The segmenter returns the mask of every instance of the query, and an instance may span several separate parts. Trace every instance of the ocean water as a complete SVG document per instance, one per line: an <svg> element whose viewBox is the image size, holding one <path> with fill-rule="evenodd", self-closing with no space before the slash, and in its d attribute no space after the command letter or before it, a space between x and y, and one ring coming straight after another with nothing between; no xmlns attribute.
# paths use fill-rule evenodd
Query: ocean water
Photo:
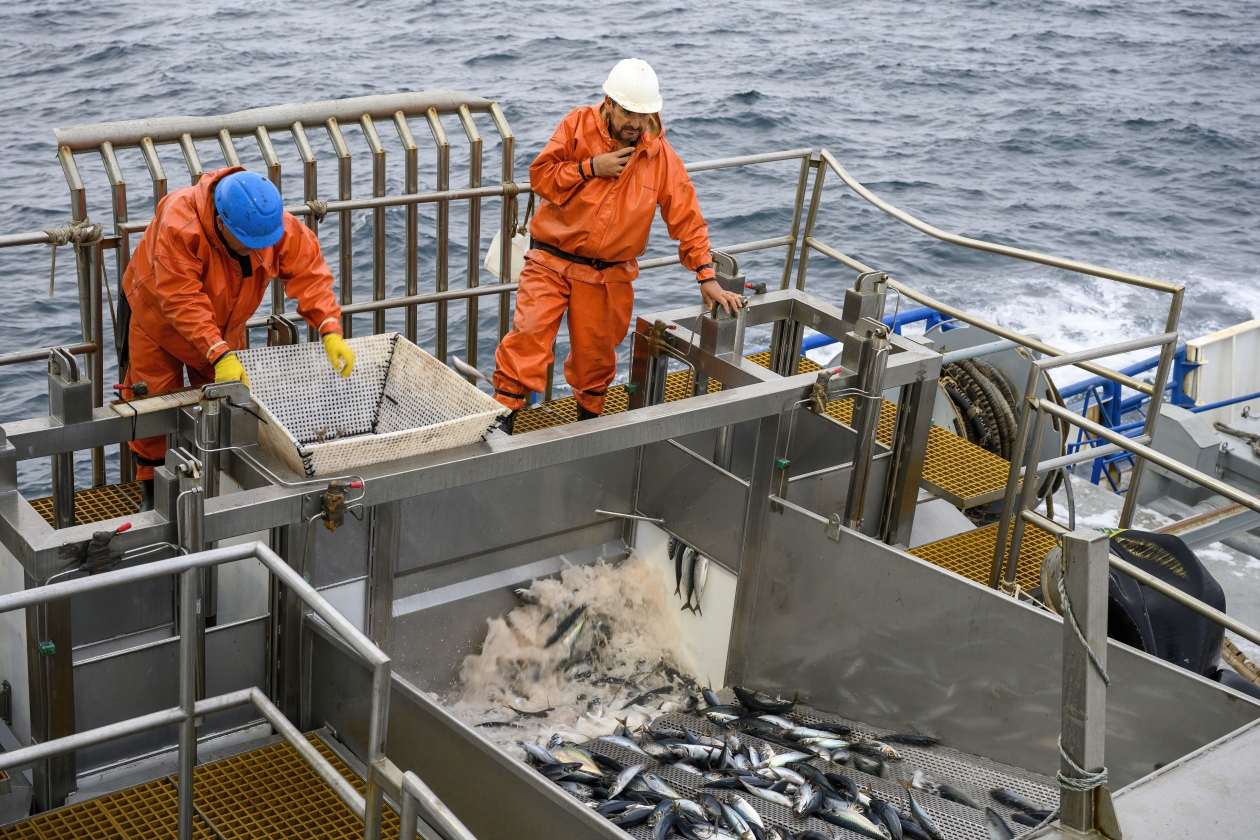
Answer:
<svg viewBox="0 0 1260 840"><path fill-rule="evenodd" d="M656 0L598 6L536 2L310 2L301 4L85 2L73 4L14 0L0 9L0 233L63 225L70 209L51 131L59 125L182 114L213 114L263 105L430 88L455 88L500 101L515 133L518 178L568 109L599 100L602 80L616 60L632 55L651 61L661 78L667 136L685 161L794 148L829 149L854 176L883 198L941 228L1187 284L1182 336L1195 336L1260 315L1256 221L1260 206L1260 16L1251 4L1213 0L1180 3L1023 0L948 3L870 2L791 4L742 0L717 6ZM946 246L878 212L829 176L817 230L820 239L928 293L1070 349L1162 331L1166 301L1158 294ZM62 255L56 297L48 300L48 250L41 247L0 252L0 353L78 340L72 258ZM782 164L696 175L697 190L716 246L786 234L798 169ZM41 364L0 370L0 422L47 411ZM678 268L646 272L637 283L636 311L644 314L699 299L691 277ZM807 289L837 302L853 274L814 254ZM355 218L356 299L370 296L371 215ZM138 154L121 154L134 219L151 211L147 175ZM92 218L110 219L107 183L95 156L80 156ZM402 210L388 213L388 275L391 295L402 290ZM421 214L421 291L434 288L433 215L429 207ZM464 211L452 209L451 287L466 277ZM778 282L782 252L747 255L740 261L751 279ZM468 154L457 119L444 122L453 146L452 185L466 184ZM481 299L479 365L489 370L497 306ZM323 133L312 129L324 198L335 188L333 154ZM356 196L371 190L366 148L356 129L350 129ZM289 138L277 137L287 196L300 196L300 171ZM402 190L402 163L396 136L384 125L390 192ZM412 121L422 152L421 188L433 188L434 166L425 126ZM465 357L465 306L451 305L451 352ZM486 118L485 183L499 178L498 147ZM47 465L29 462L21 470L25 490L47 489ZM171 148L161 150L172 187L187 183L180 156ZM498 217L498 203L484 201L483 255ZM327 255L335 265L337 226L332 219L321 228ZM663 230L656 231L648 256L674 252ZM432 312L422 314L421 344L433 349ZM200 145L207 169L221 161L214 144ZM246 165L259 166L258 153L237 142Z"/></svg>

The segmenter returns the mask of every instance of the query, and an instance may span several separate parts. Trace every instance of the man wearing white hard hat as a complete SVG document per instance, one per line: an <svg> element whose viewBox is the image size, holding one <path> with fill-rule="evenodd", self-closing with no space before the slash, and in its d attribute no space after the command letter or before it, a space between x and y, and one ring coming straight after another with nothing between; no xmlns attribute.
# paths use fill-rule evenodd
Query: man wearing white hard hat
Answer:
<svg viewBox="0 0 1260 840"><path fill-rule="evenodd" d="M633 307L633 281L638 275L637 257L644 252L658 206L684 266L694 272L705 306L718 303L728 310L743 304L739 295L725 291L715 279L706 224L685 166L665 138L659 117L662 102L655 73L646 62L632 57L616 64L603 87L606 96L600 104L578 108L567 115L530 168L530 184L540 203L530 225L531 243L520 276L512 331L506 335L496 351L495 398L514 412L503 423L510 434L516 410L524 406L530 392L541 392L561 319L568 313L571 350L563 368L577 401L579 420L598 416L616 371L616 349L627 334Z"/></svg>

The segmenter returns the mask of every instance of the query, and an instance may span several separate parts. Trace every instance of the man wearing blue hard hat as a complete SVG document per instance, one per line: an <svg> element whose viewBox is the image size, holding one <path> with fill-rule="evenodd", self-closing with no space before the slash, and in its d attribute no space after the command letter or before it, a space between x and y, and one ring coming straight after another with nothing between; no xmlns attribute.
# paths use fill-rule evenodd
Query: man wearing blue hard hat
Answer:
<svg viewBox="0 0 1260 840"><path fill-rule="evenodd" d="M340 307L332 291L333 276L322 255L316 234L284 210L280 193L270 181L239 166L204 174L196 185L171 192L158 202L153 218L132 255L121 284L130 313L125 350L120 354L126 390L143 382L151 395L172 390L189 385L248 379L234 351L244 346L245 326L262 301L273 277L282 279L287 297L297 299L297 312L321 335L330 364L343 376L350 376L355 357L342 336ZM136 477L151 484L154 467L163 463L166 437L154 437L130 442L138 467Z"/></svg>

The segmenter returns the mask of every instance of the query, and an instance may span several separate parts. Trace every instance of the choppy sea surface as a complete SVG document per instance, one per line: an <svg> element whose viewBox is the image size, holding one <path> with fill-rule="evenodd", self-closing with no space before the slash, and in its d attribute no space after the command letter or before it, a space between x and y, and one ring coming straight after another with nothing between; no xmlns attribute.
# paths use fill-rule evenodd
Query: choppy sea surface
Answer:
<svg viewBox="0 0 1260 840"><path fill-rule="evenodd" d="M146 117L213 114L266 105L430 88L453 88L498 100L515 132L518 178L568 109L599 100L602 80L616 60L632 55L651 61L661 78L667 136L686 161L795 148L829 149L859 181L886 200L944 229L1187 284L1182 336L1195 336L1260 315L1258 216L1260 209L1260 18L1252 4L1214 0L1199 2L860 2L695 4L650 0L610 5L460 2L153 3L87 0L74 4L14 1L0 7L0 234L64 225L70 210L52 133L57 126ZM829 176L817 237L931 294L1069 349L1162 331L1166 300L1154 293L947 246L886 217ZM48 249L0 251L0 353L76 341L78 320L71 256L61 256L56 297L48 299ZM799 168L781 163L737 171L697 174L695 181L716 246L786 234ZM38 363L0 369L0 422L46 412L44 372ZM698 301L694 282L679 268L645 272L636 285L639 314ZM137 153L120 154L134 219L152 212L146 170ZM92 219L110 221L108 185L96 156L80 156ZM355 219L355 299L370 297L371 214ZM807 289L837 302L853 273L813 256ZM389 292L403 291L403 212L392 209L387 220ZM465 211L452 210L450 270L453 288L466 282ZM323 197L335 197L335 161L325 133L312 129ZM779 281L782 251L745 256L741 262L751 280ZM277 137L286 196L302 194L299 161L288 137ZM434 283L433 213L421 211L421 291ZM357 128L349 128L356 196L371 190L366 146ZM468 151L457 119L444 122L453 147L452 185L467 184ZM480 365L488 370L498 307L482 299ZM421 189L434 187L435 169L426 127L417 119L411 127L421 145ZM402 189L402 158L396 136L384 125L390 193ZM487 184L499 178L499 149L490 120L481 119ZM451 306L451 352L465 357L465 307ZM169 146L160 151L173 188L188 182L179 153ZM47 465L28 463L21 472L25 490L47 489ZM336 265L337 223L329 219L320 232L331 264ZM497 202L485 201L482 256L497 221ZM433 314L422 314L420 343L433 349ZM202 143L200 155L210 169L222 160L214 143ZM662 228L647 255L674 253ZM260 166L257 150L237 141L244 163Z"/></svg>

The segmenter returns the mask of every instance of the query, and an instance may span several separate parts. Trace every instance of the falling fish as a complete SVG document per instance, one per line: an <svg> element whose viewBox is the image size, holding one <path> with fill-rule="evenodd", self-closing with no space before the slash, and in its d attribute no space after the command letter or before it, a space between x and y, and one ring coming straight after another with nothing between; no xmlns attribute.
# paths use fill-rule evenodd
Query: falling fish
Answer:
<svg viewBox="0 0 1260 840"><path fill-rule="evenodd" d="M693 612L702 614L701 601L707 580L710 561L707 557L699 554L693 568L692 605Z"/></svg>
<svg viewBox="0 0 1260 840"><path fill-rule="evenodd" d="M583 614L587 608L585 604L578 607L558 624L557 628L545 644L545 647L549 647L561 640Z"/></svg>
<svg viewBox="0 0 1260 840"><path fill-rule="evenodd" d="M1012 830L1004 821L999 814L994 811L991 807L986 807L985 810L988 833L990 840L1013 840L1014 834Z"/></svg>
<svg viewBox="0 0 1260 840"><path fill-rule="evenodd" d="M932 840L944 840L944 836L926 812L914 798L911 790L912 786L909 782L902 780L901 784L905 788L909 802L912 816L914 820Z"/></svg>
<svg viewBox="0 0 1260 840"><path fill-rule="evenodd" d="M682 563L681 586L681 594L684 604L683 608L687 608L691 601L694 582L694 578L693 574L698 554L695 549L688 548Z"/></svg>
<svg viewBox="0 0 1260 840"><path fill-rule="evenodd" d="M685 544L680 540L675 540L672 546L670 555L675 567L676 584L675 595L680 597L683 572L683 560L687 549Z"/></svg>
<svg viewBox="0 0 1260 840"><path fill-rule="evenodd" d="M463 376L481 380L489 383L490 381L488 377L480 371L465 362L458 357L453 356L452 359L454 369Z"/></svg>

